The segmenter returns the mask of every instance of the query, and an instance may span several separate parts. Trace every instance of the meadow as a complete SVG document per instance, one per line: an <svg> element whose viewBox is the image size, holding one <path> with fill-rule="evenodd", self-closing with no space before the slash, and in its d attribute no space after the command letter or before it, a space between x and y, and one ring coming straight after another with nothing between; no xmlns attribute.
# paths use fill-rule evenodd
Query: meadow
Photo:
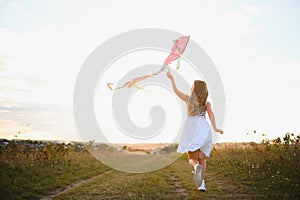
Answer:
<svg viewBox="0 0 300 200"><path fill-rule="evenodd" d="M284 137L271 140L264 140L259 143L227 143L215 144L210 156L207 160L207 171L206 184L207 192L198 192L192 182L192 174L187 161L187 155L183 154L180 158L170 165L162 169L153 172L136 174L132 173L126 173L112 169L104 165L93 157L81 143L70 144L30 141L12 141L2 140L0 148L1 157L0 161L0 189L0 199L119 199L300 199L300 147L299 142L300 136L287 132ZM70 187L73 183L79 183L74 187Z"/></svg>

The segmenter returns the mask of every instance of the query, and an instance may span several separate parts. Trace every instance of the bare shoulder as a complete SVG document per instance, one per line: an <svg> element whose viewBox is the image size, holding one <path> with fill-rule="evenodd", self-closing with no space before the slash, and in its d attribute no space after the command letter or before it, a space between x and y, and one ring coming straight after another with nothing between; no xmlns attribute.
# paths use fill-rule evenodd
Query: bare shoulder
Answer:
<svg viewBox="0 0 300 200"><path fill-rule="evenodd" d="M212 104L208 101L207 100L206 106L209 106L210 108L211 105Z"/></svg>
<svg viewBox="0 0 300 200"><path fill-rule="evenodd" d="M210 111L211 109L211 103L207 101L206 106L205 104L206 110Z"/></svg>

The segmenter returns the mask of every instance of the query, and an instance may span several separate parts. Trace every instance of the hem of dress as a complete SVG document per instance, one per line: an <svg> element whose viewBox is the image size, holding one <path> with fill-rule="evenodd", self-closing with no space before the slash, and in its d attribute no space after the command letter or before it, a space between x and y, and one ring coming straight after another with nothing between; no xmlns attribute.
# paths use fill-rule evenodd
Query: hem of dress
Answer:
<svg viewBox="0 0 300 200"><path fill-rule="evenodd" d="M203 152L201 149L201 147L194 149L190 149L182 151L178 151L177 149L177 153L182 153L180 154L188 153L190 150L192 152L198 150L199 149L200 150L204 153L206 157L210 157L210 153L207 154Z"/></svg>

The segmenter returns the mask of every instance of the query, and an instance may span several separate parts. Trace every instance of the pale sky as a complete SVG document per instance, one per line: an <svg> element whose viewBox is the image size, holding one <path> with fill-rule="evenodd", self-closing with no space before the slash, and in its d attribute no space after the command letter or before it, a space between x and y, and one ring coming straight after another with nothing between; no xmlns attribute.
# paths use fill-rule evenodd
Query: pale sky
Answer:
<svg viewBox="0 0 300 200"><path fill-rule="evenodd" d="M299 76L300 58L300 42L299 38L300 32L300 2L295 0L279 1L194 1L132 1L45 1L12 1L0 0L0 138L14 138L17 132L23 130L26 124L31 123L26 129L27 133L19 135L19 138L73 140L78 140L72 113L74 84L78 73L83 63L91 52L102 43L108 39L123 32L141 28L158 28L172 30L189 36L204 49L215 64L223 82L226 98L226 118L224 124L217 125L225 131L220 141L248 141L253 139L246 134L255 130L259 133L266 133L269 138L282 136L287 132L299 133L300 93L300 80ZM155 57L153 62L160 63ZM141 65L143 60L138 61Z"/></svg>

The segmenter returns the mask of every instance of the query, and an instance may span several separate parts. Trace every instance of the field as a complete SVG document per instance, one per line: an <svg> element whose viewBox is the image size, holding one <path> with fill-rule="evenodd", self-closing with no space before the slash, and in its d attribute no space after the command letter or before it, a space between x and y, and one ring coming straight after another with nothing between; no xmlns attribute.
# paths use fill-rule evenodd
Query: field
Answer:
<svg viewBox="0 0 300 200"><path fill-rule="evenodd" d="M192 182L192 176L191 169L188 165L186 153L168 167L149 173L126 173L112 169L104 165L93 157L82 144L67 144L26 141L20 142L3 140L0 149L1 156L0 171L1 176L0 187L0 199L131 199L300 199L300 152L299 137L288 133L281 139L265 140L260 143L225 143L215 145L210 158L207 159L206 192L198 192Z"/></svg>

